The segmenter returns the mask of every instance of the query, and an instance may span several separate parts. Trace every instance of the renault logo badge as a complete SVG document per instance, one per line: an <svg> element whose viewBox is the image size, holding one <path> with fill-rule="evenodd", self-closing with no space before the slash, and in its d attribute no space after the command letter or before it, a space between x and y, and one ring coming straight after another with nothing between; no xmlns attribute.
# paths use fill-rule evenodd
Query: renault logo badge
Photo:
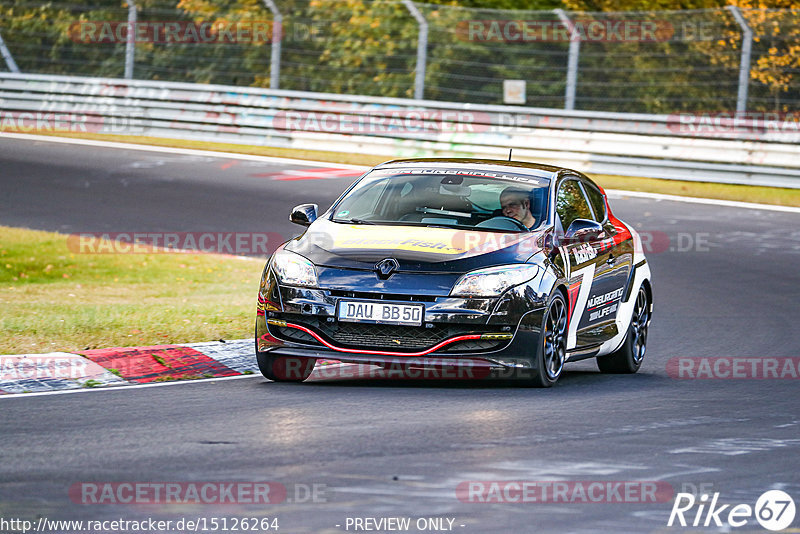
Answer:
<svg viewBox="0 0 800 534"><path fill-rule="evenodd" d="M377 275L381 280L385 280L389 278L399 267L399 263L395 259L391 258L386 259L382 260L375 265L375 270Z"/></svg>

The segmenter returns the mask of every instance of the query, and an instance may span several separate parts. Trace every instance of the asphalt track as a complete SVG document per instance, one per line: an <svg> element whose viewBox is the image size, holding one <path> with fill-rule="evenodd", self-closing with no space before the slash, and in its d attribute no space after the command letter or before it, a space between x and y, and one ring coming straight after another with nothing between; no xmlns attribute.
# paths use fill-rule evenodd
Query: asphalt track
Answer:
<svg viewBox="0 0 800 534"><path fill-rule="evenodd" d="M465 481L666 481L677 492L695 487L720 494L719 502L752 504L765 490L779 488L800 500L800 400L797 380L675 380L666 371L667 360L677 356L798 357L800 312L800 217L796 214L634 198L612 199L615 214L656 237L657 248L648 255L653 273L656 308L644 367L634 376L601 376L591 361L574 364L551 390L522 389L507 381L423 381L319 377L303 385L275 384L257 377L27 398L23 395L0 400L0 517L65 519L278 517L281 532L345 532L347 517L452 517L455 532L701 532L721 529L666 527L673 503L470 503L457 499L456 488ZM104 231L273 231L289 236L297 230L285 220L290 206L310 200L326 207L351 180L345 179L282 181L273 178L285 165L0 139L0 224L67 232ZM83 482L277 481L289 487L291 502L266 505L84 505L71 502L68 487ZM305 483L326 485L317 502L301 502L292 494ZM765 531L751 518L741 532Z"/></svg>

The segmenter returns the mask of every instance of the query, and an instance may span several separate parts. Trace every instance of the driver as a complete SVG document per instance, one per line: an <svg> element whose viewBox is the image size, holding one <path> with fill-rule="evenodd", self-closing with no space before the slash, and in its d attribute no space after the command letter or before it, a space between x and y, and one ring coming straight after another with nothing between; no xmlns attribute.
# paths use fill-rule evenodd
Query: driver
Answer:
<svg viewBox="0 0 800 534"><path fill-rule="evenodd" d="M500 196L500 202L503 215L515 219L530 229L536 225L536 220L530 212L530 200L528 192L512 186L505 189Z"/></svg>

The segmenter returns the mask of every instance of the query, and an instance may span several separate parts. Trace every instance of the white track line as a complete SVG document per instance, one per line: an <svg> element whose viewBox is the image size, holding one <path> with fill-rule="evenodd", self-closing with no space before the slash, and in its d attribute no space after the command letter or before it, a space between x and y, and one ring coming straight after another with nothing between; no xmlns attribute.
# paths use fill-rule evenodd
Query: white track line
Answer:
<svg viewBox="0 0 800 534"><path fill-rule="evenodd" d="M753 209L783 212L800 214L800 207L795 207L763 204L702 198L653 193L620 190L606 189L607 194L615 198L627 197L642 198L703 204L746 209Z"/></svg>
<svg viewBox="0 0 800 534"><path fill-rule="evenodd" d="M192 149L164 147L150 145L69 138L28 134L4 133L0 131L0 138L7 138L89 146L188 155L192 155L228 159L232 159L317 167L332 167L365 171L371 167L300 159L286 158ZM605 191L612 195L633 197L731 207L793 213L800 213L800 208L765 204L731 201L632 191L608 189Z"/></svg>
<svg viewBox="0 0 800 534"><path fill-rule="evenodd" d="M23 393L13 393L0 395L0 401L12 398L28 398L36 396L62 395L69 394L84 393L106 391L117 391L156 387L161 387L220 381L235 380L249 378L261 378L265 380L261 374L250 374L224 377L208 378L189 380L178 380L166 382L156 382L141 384L125 384L101 387L60 390L39 392Z"/></svg>
<svg viewBox="0 0 800 534"><path fill-rule="evenodd" d="M28 134L4 133L0 132L0 138L7 138L88 146L142 151L211 157L223 159L232 159L308 166L315 167L332 167L365 171L372 167L309 160L255 155L205 150L166 147L128 143L92 140L75 138L65 138L54 136L47 136Z"/></svg>
<svg viewBox="0 0 800 534"><path fill-rule="evenodd" d="M130 383L117 384L99 387L61 390L25 393L12 393L0 395L0 401L12 398L28 398L36 396L45 396L95 392L100 391L115 391L139 389L143 388L171 386L210 382L221 381L236 380L250 378L259 378L266 380L261 374L257 373L252 374L187 380L179 380L164 382L153 382L140 384ZM326 369L352 365L354 364L338 363L324 366Z"/></svg>

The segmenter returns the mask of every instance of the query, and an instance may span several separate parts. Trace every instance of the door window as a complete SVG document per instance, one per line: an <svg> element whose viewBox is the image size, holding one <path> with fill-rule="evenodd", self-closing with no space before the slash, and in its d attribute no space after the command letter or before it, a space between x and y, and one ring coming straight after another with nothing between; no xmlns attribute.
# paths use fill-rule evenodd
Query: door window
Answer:
<svg viewBox="0 0 800 534"><path fill-rule="evenodd" d="M604 200L601 192L591 185L584 183L584 189L588 197L594 212L596 221L603 223L606 217Z"/></svg>
<svg viewBox="0 0 800 534"><path fill-rule="evenodd" d="M572 222L576 219L582 219L593 220L592 212L586 199L576 180L566 180L561 184L556 200L556 211L560 219L564 231L566 232Z"/></svg>

